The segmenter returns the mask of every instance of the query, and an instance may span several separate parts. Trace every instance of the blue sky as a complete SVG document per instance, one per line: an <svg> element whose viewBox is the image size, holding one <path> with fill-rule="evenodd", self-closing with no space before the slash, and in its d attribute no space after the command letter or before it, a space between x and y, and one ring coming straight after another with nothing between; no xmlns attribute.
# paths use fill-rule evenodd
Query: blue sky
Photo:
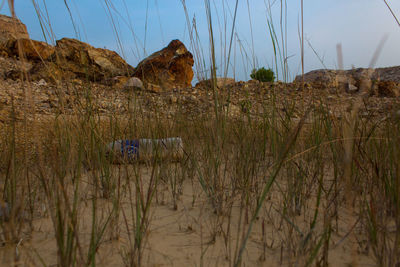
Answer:
<svg viewBox="0 0 400 267"><path fill-rule="evenodd" d="M63 0L15 0L17 16L27 25L31 39L45 40L33 2L37 3L42 16L48 26L48 20L57 40L64 37L77 38L89 43L93 46L115 50L134 66L147 55L164 47L173 39L180 39L192 51L186 19L181 0L67 0L75 25L75 29ZM304 0L304 21L305 36L317 54L305 43L305 71L323 68L337 68L336 44L342 43L345 68L358 67L367 67L380 41L384 36L388 38L377 62L376 67L400 65L400 29L382 0ZM254 54L256 67L274 67L274 53L267 22L268 3L274 3L271 8L272 20L280 40L280 1L268 0L240 0L234 38L229 76L235 76L237 80L247 80L254 64L252 55ZM232 24L232 16L235 4L235 0L211 0L219 75L223 75ZM300 43L298 33L300 10L300 0L287 0L287 52L291 78L300 73ZM204 0L185 0L187 7L190 23L195 19L206 65L209 66L209 37ZM400 17L400 0L388 0L394 12ZM1 14L9 14L7 5L5 2L0 11ZM250 28L249 11L251 20Z"/></svg>

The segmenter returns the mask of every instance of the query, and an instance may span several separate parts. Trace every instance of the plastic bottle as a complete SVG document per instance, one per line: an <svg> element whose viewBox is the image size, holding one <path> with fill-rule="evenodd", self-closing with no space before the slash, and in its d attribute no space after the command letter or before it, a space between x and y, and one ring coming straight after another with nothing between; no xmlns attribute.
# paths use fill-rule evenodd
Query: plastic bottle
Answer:
<svg viewBox="0 0 400 267"><path fill-rule="evenodd" d="M183 147L183 143L181 137L173 137L175 138L153 139L144 139L122 140L117 140L108 144L107 148L109 152L112 152L113 160L117 162L124 161L144 161L154 159L156 156L161 159L168 160L178 160L182 159L184 154Z"/></svg>

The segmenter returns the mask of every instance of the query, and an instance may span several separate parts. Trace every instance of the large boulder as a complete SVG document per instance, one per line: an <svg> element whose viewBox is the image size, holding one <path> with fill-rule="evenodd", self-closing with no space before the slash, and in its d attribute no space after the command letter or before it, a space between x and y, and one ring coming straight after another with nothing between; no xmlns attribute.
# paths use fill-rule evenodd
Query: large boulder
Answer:
<svg viewBox="0 0 400 267"><path fill-rule="evenodd" d="M20 50L28 60L36 61L40 61L47 60L53 55L55 51L55 47L48 44L44 42L28 39L20 39L16 40L12 39L7 42L6 47L7 45L7 51L9 56L14 56L19 57Z"/></svg>
<svg viewBox="0 0 400 267"><path fill-rule="evenodd" d="M64 38L58 41L55 47L43 42L27 39L11 39L4 43L4 50L8 57L19 58L19 49L24 53L26 58L32 66L28 72L32 80L39 80L43 79L47 81L56 82L60 80L68 80L79 79L96 82L107 83L112 83L114 77L119 76L129 77L133 73L134 69L121 58L116 52L105 49L97 48L75 39ZM16 79L19 75L15 71L4 74L6 78Z"/></svg>
<svg viewBox="0 0 400 267"><path fill-rule="evenodd" d="M113 77L120 76L128 76L132 74L134 69L121 58L116 52L105 49L96 48L88 44L75 39L65 38L57 41L55 47L49 46L45 49L45 43L35 41L31 44L36 45L40 44L43 50L32 50L37 52L42 51L41 57L47 59L47 61L37 62L30 73L33 80L38 80L43 79L47 81L51 81L80 79L88 81L107 83L111 83ZM33 59L33 53L25 52L28 58Z"/></svg>
<svg viewBox="0 0 400 267"><path fill-rule="evenodd" d="M0 43L6 42L11 39L18 39L22 38L29 39L29 34L28 34L26 26L19 20L18 19L3 15L0 15Z"/></svg>
<svg viewBox="0 0 400 267"><path fill-rule="evenodd" d="M97 48L75 39L65 38L57 41L56 50L56 56L54 59L62 70L75 74L76 78L87 78L91 81L105 81L116 76L127 76L133 73L134 69L121 58L116 52L105 49Z"/></svg>
<svg viewBox="0 0 400 267"><path fill-rule="evenodd" d="M134 71L133 76L142 80L147 88L153 91L168 91L174 89L181 89L191 87L191 83L194 75L192 67L194 63L193 56L186 48L182 42L178 40L174 40L170 42L168 46L161 50L152 54L139 63Z"/></svg>
<svg viewBox="0 0 400 267"><path fill-rule="evenodd" d="M18 61L22 52L27 61L25 65L29 63L29 68L24 68L23 72L28 72L32 80L43 80L56 82L61 79L65 80L78 79L97 82L108 83L112 83L114 77L119 76L130 77L135 69L125 62L116 52L105 49L97 48L75 39L64 38L57 41L56 47L43 42L32 40L29 37L26 26L19 20L4 15L0 15L0 57L7 58ZM1 71L0 76L4 78L18 79L21 75L21 70L12 69ZM19 65L16 62L15 66Z"/></svg>

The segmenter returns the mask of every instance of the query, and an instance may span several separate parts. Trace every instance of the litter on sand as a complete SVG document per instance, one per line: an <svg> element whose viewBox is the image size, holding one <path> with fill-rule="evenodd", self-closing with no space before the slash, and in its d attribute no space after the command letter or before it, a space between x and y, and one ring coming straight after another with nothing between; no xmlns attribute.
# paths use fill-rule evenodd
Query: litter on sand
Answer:
<svg viewBox="0 0 400 267"><path fill-rule="evenodd" d="M152 139L148 139L116 140L112 142L107 145L107 149L113 161L117 163L127 161L145 161L154 159L156 157L160 159L167 160L178 161L182 159L184 155L183 144L181 137L172 137L174 138Z"/></svg>

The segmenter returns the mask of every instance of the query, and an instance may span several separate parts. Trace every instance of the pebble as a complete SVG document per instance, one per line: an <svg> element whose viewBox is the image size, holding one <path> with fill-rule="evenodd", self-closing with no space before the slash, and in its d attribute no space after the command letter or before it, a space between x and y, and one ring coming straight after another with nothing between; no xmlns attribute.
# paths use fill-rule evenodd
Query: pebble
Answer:
<svg viewBox="0 0 400 267"><path fill-rule="evenodd" d="M357 87L354 85L349 83L347 89L349 93L354 93L358 91L358 87Z"/></svg>
<svg viewBox="0 0 400 267"><path fill-rule="evenodd" d="M42 86L46 86L47 84L47 82L43 79L41 79L37 84L37 85Z"/></svg>

